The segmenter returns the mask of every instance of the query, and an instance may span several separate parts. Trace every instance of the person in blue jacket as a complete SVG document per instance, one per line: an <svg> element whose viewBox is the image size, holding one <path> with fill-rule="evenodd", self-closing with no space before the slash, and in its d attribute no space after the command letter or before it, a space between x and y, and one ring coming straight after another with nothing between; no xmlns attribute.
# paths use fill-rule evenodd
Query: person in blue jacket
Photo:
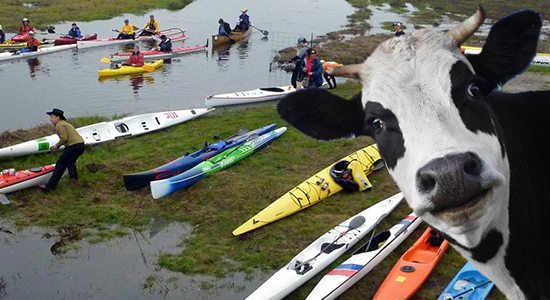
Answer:
<svg viewBox="0 0 550 300"><path fill-rule="evenodd" d="M302 86L302 81L305 77L309 79L309 83L307 88L316 88L320 87L323 83L323 65L317 57L317 53L315 49L309 48L307 51L307 56L302 62L302 72L299 73L296 84L296 89L300 89Z"/></svg>
<svg viewBox="0 0 550 300"><path fill-rule="evenodd" d="M289 60L289 63L295 63L295 68L292 74L291 79L291 83L296 89L296 83L298 74L300 73L302 69L301 65L307 54L307 51L310 47L305 37L300 37L297 41L297 45L299 49L297 53L293 58Z"/></svg>
<svg viewBox="0 0 550 300"><path fill-rule="evenodd" d="M396 22L392 24L394 25L393 26L395 31L395 36L397 36L397 37L405 34L406 33L402 30L401 26L402 28L402 23L400 22Z"/></svg>
<svg viewBox="0 0 550 300"><path fill-rule="evenodd" d="M226 36L230 37L231 32L231 28L229 24L230 23L225 22L222 18L220 18L218 23L220 24L219 26L219 30L218 35L221 36Z"/></svg>
<svg viewBox="0 0 550 300"><path fill-rule="evenodd" d="M172 46L171 39L167 37L165 36L167 35L161 35L160 37L161 41L158 46L157 49L158 51L171 52L172 52Z"/></svg>
<svg viewBox="0 0 550 300"><path fill-rule="evenodd" d="M244 32L248 30L251 25L251 24L248 14L247 16L247 12L248 10L246 8L241 10L241 14L238 19L239 20L237 24L234 29L234 31L240 31Z"/></svg>
<svg viewBox="0 0 550 300"><path fill-rule="evenodd" d="M77 38L75 39L80 39L82 38L81 34L81 30L79 28L76 23L72 23L72 27L69 31L67 35L68 37Z"/></svg>

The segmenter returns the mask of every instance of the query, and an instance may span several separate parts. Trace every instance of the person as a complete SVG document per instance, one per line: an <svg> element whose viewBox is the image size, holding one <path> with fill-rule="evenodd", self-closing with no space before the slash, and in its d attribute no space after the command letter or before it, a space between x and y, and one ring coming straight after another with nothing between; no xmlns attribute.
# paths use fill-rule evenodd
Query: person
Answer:
<svg viewBox="0 0 550 300"><path fill-rule="evenodd" d="M139 47L136 45L133 50L132 55L130 56L128 61L122 64L128 66L141 67L143 66L145 61L144 56L139 50Z"/></svg>
<svg viewBox="0 0 550 300"><path fill-rule="evenodd" d="M329 67L334 67L343 65L333 61L326 62L322 60L321 59L321 63L323 64L323 76L324 78L327 82L329 86L329 89L333 89L337 88L337 84L335 78L335 77L330 75L326 72ZM332 80L332 85L331 83Z"/></svg>
<svg viewBox="0 0 550 300"><path fill-rule="evenodd" d="M406 33L402 30L401 26L402 28L402 23L400 22L396 22L392 24L394 25L393 26L395 31L395 36L397 36L397 37L405 34Z"/></svg>
<svg viewBox="0 0 550 300"><path fill-rule="evenodd" d="M158 34L159 30L159 26L157 21L155 20L154 15L150 15L150 19L147 23L142 29L142 31L140 34L140 36L150 36Z"/></svg>
<svg viewBox="0 0 550 300"><path fill-rule="evenodd" d="M298 75L302 70L301 64L307 54L307 50L310 48L307 41L305 37L304 38L303 36L298 38L297 43L297 47L298 45L299 49L296 56L289 60L290 63L295 63L296 65L291 77L291 83L296 89L296 80Z"/></svg>
<svg viewBox="0 0 550 300"><path fill-rule="evenodd" d="M22 25L18 28L17 34L20 35L27 33L31 31L35 31L35 29L31 26L30 25L30 21L26 18L25 17L22 21Z"/></svg>
<svg viewBox="0 0 550 300"><path fill-rule="evenodd" d="M70 123L66 122L66 118L63 111L54 107L53 111L47 112L50 117L50 121L55 128L59 137L59 142L50 149L54 150L58 150L61 146L65 146L64 152L57 161L51 177L47 183L37 186L44 192L49 192L56 189L57 185L66 169L68 169L69 177L73 180L78 180L78 177L76 165L77 160L84 152L84 140L81 136Z"/></svg>
<svg viewBox="0 0 550 300"><path fill-rule="evenodd" d="M67 35L69 37L75 38L76 39L80 39L82 38L81 34L81 30L79 28L76 23L72 23L72 27L69 31Z"/></svg>
<svg viewBox="0 0 550 300"><path fill-rule="evenodd" d="M30 52L37 51L40 47L41 49L41 44L35 37L35 35L33 31L28 31L29 39L26 44L25 48L20 51L20 53Z"/></svg>
<svg viewBox="0 0 550 300"><path fill-rule="evenodd" d="M231 32L231 28L229 24L230 23L225 22L222 18L220 18L218 23L220 24L219 27L219 31L218 35L221 36L225 36L230 37Z"/></svg>
<svg viewBox="0 0 550 300"><path fill-rule="evenodd" d="M236 26L235 27L234 31L240 31L244 32L248 30L251 25L251 24L248 14L247 16L247 12L248 10L246 8L241 10L241 14L238 19L239 20Z"/></svg>
<svg viewBox="0 0 550 300"><path fill-rule="evenodd" d="M132 25L130 24L128 19L125 19L124 22L125 23L121 31L119 31L119 34L116 39L135 39L134 34L134 30Z"/></svg>
<svg viewBox="0 0 550 300"><path fill-rule="evenodd" d="M171 39L166 37L165 35L161 35L160 38L161 38L161 42L159 44L157 48L158 51L168 52L172 52L172 46Z"/></svg>
<svg viewBox="0 0 550 300"><path fill-rule="evenodd" d="M307 77L309 81L307 88L316 88L320 87L323 83L323 76L322 78L323 68L322 64L317 57L317 53L315 49L310 48L306 50L307 54L306 57L302 62L301 66L303 71L298 74L296 85L296 89L302 88L302 80Z"/></svg>
<svg viewBox="0 0 550 300"><path fill-rule="evenodd" d="M0 25L0 44L6 43L5 42L5 34L3 30L2 25Z"/></svg>

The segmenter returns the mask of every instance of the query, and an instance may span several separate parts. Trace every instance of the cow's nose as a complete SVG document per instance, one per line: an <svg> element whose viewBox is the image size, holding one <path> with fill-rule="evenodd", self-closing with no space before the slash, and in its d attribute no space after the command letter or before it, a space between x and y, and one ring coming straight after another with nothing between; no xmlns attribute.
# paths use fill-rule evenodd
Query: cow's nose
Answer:
<svg viewBox="0 0 550 300"><path fill-rule="evenodd" d="M483 184L481 174L483 166L481 159L475 153L467 152L465 153L447 155L441 158L434 159L420 169L417 173L416 178L418 191L430 200L434 206L433 211L438 211L453 207L457 207L469 201L475 197L483 193L486 189Z"/></svg>

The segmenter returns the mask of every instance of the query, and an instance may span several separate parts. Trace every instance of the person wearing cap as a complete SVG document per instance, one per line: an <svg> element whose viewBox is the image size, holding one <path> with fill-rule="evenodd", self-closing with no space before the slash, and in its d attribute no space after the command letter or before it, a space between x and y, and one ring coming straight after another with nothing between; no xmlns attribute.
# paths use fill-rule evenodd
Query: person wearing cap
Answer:
<svg viewBox="0 0 550 300"><path fill-rule="evenodd" d="M29 31L28 33L29 37L29 41L28 39L25 48L20 51L20 53L30 52L37 51L41 46L41 44L38 39L35 38L35 34L33 31Z"/></svg>
<svg viewBox="0 0 550 300"><path fill-rule="evenodd" d="M143 67L145 61L144 56L140 51L138 46L136 45L134 48L132 53L127 62L126 62L122 64L126 66Z"/></svg>
<svg viewBox="0 0 550 300"><path fill-rule="evenodd" d="M244 32L248 30L251 25L251 24L248 14L247 16L247 12L248 10L246 8L241 10L241 14L238 18L238 22L236 26L235 27L234 31L240 31Z"/></svg>
<svg viewBox="0 0 550 300"><path fill-rule="evenodd" d="M296 56L289 60L290 63L295 63L296 65L291 77L291 83L295 88L298 74L302 71L302 69L301 65L307 54L307 50L310 48L307 41L305 37L304 38L303 36L298 38L297 43L297 47L298 45L299 49Z"/></svg>
<svg viewBox="0 0 550 300"><path fill-rule="evenodd" d="M25 17L22 21L22 25L18 28L17 34L20 35L27 33L31 31L37 31L31 26L30 25L30 21L26 18Z"/></svg>
<svg viewBox="0 0 550 300"><path fill-rule="evenodd" d="M61 146L65 147L64 152L57 161L51 177L47 183L37 186L44 192L48 192L56 189L57 185L66 169L68 170L69 176L72 180L78 180L78 175L76 165L77 160L84 152L84 140L81 136L70 123L66 122L66 118L62 110L55 108L50 112L46 112L50 117L50 121L55 127L59 140L57 144L51 147L52 150L58 150Z"/></svg>
<svg viewBox="0 0 550 300"><path fill-rule="evenodd" d="M5 32L3 30L2 25L0 25L0 44L6 43L5 42Z"/></svg>
<svg viewBox="0 0 550 300"><path fill-rule="evenodd" d="M402 28L402 26L401 22L396 22L392 24L394 25L393 26L395 31L395 36L397 36L397 37L405 34L406 33L402 30L401 26Z"/></svg>
<svg viewBox="0 0 550 300"><path fill-rule="evenodd" d="M132 25L130 24L128 19L125 19L124 22L125 23L121 31L119 31L119 34L116 39L134 39L134 30Z"/></svg>
<svg viewBox="0 0 550 300"><path fill-rule="evenodd" d="M161 35L160 38L161 38L161 42L159 44L157 48L157 51L170 52L172 52L172 46L171 39L166 37L165 35Z"/></svg>
<svg viewBox="0 0 550 300"><path fill-rule="evenodd" d="M150 15L150 19L147 23L142 29L142 31L140 34L140 36L149 36L158 34L159 30L159 26L157 21L155 20L154 15Z"/></svg>
<svg viewBox="0 0 550 300"><path fill-rule="evenodd" d="M69 37L75 38L76 39L80 39L82 38L81 34L81 30L79 28L76 23L72 23L72 27L69 31L67 35Z"/></svg>
<svg viewBox="0 0 550 300"><path fill-rule="evenodd" d="M225 36L230 37L231 33L231 29L230 25L221 18L220 18L218 22L219 24L219 30L218 35L221 36Z"/></svg>

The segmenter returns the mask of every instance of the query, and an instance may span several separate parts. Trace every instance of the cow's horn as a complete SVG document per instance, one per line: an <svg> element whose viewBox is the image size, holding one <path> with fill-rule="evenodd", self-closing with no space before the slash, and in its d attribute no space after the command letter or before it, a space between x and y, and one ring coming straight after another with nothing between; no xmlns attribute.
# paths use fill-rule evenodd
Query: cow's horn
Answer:
<svg viewBox="0 0 550 300"><path fill-rule="evenodd" d="M469 37L473 35L478 28L482 25L486 17L486 13L484 8L480 4L475 14L466 20L462 22L452 29L446 33L453 38L459 46L463 44Z"/></svg>
<svg viewBox="0 0 550 300"><path fill-rule="evenodd" d="M360 79L360 74L362 65L360 64L355 64L353 65L349 65L332 67L327 69L327 73L332 76L339 77L344 77L351 78Z"/></svg>

